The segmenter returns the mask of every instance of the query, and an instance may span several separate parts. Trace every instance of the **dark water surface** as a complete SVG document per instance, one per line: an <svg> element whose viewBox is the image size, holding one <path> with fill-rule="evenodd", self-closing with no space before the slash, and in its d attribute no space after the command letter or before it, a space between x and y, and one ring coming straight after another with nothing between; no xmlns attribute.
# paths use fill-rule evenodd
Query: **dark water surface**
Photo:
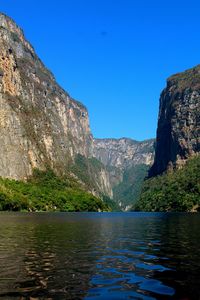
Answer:
<svg viewBox="0 0 200 300"><path fill-rule="evenodd" d="M110 300L127 299L200 299L200 214L132 213L0 213L0 299L70 299L101 300L106 299Z"/></svg>

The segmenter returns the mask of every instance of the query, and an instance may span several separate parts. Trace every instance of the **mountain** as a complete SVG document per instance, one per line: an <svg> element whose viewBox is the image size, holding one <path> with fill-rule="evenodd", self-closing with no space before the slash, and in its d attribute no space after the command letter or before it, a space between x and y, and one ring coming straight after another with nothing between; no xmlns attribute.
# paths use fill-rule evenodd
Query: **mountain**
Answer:
<svg viewBox="0 0 200 300"><path fill-rule="evenodd" d="M184 164L188 157L189 157L200 151L200 65L181 73L179 73L171 77L167 81L167 86L162 93L160 99L159 115L158 122L154 164L150 170L150 177L163 173L169 168L178 167Z"/></svg>
<svg viewBox="0 0 200 300"><path fill-rule="evenodd" d="M154 140L139 142L127 138L115 139L94 139L90 129L88 112L85 106L74 99L58 85L53 75L44 65L38 57L30 43L25 38L23 32L12 19L3 14L0 14L0 114L0 145L1 149L0 162L0 190L5 191L0 198L0 206L4 207L5 198L11 202L15 208L20 206L18 199L24 196L23 191L30 196L34 189L40 192L42 198L45 193L38 180L34 181L35 172L41 172L39 176L41 182L45 182L44 186L50 187L50 182L57 190L51 192L55 195L60 193L60 186L77 189L79 185L83 189L102 199L111 206L116 207L111 198L124 210L128 209L133 202L138 198L143 180L153 162L154 152ZM4 178L21 181L29 183L16 185L14 181L5 181ZM49 207L47 203L50 198L46 197L40 207ZM60 199L50 207L57 206ZM70 182L68 186L62 180ZM78 210L76 202L73 207ZM26 207L29 200L25 199ZM13 193L9 192L12 188Z"/></svg>
<svg viewBox="0 0 200 300"><path fill-rule="evenodd" d="M155 161L149 172L150 179L145 182L139 202L136 204L135 209L139 210L156 211L195 211L200 210L200 118L200 65L195 67L182 73L177 74L171 77L167 81L167 86L161 94L155 153Z"/></svg>
<svg viewBox="0 0 200 300"><path fill-rule="evenodd" d="M126 169L134 165L138 164L142 164L151 165L153 161L154 155L154 144L155 140L153 139L140 142L127 138L122 138L120 139L95 139L94 142L93 156L100 160L104 165L108 166L112 166L122 170Z"/></svg>
<svg viewBox="0 0 200 300"><path fill-rule="evenodd" d="M1 149L0 162L0 176L12 179L25 180L32 175L34 169L44 170L48 167L55 171L57 175L62 175L67 173L71 176L77 178L86 189L97 195L105 194L112 198L112 190L109 181L109 176L104 166L93 159L89 159L93 143L93 138L90 129L87 109L84 105L70 97L56 82L54 77L37 56L33 48L25 38L21 29L7 16L0 14L0 46L1 50L0 59L0 142ZM86 168L83 173L87 174L87 181L83 175L82 167Z"/></svg>
<svg viewBox="0 0 200 300"><path fill-rule="evenodd" d="M122 210L128 210L132 205L138 198L141 190L142 183L147 174L149 167L152 165L154 157L154 144L155 140L153 139L140 142L131 139L125 138L119 139L94 139L93 146L93 156L95 157L105 165L109 174L110 181L113 192L113 200L120 206Z"/></svg>

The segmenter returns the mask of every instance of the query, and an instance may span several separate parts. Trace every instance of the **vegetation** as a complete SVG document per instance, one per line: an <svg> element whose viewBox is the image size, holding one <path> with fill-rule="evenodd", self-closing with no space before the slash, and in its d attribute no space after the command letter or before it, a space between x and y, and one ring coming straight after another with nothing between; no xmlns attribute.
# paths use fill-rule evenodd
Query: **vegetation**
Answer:
<svg viewBox="0 0 200 300"><path fill-rule="evenodd" d="M120 212L121 210L120 206L115 201L111 199L107 196L104 195L103 198L103 202L112 210L110 211L116 212Z"/></svg>
<svg viewBox="0 0 200 300"><path fill-rule="evenodd" d="M140 199L133 208L134 210L149 211L200 211L200 155L195 156L195 157L188 159L187 163L182 169L178 169L174 171L146 180L143 187Z"/></svg>
<svg viewBox="0 0 200 300"><path fill-rule="evenodd" d="M72 173L74 173L85 185L87 190L94 190L100 194L100 191L97 183L98 181L98 174L102 171L100 170L105 169L104 165L98 160L95 158L85 158L87 157L80 155L82 154L77 154L75 158L75 162L71 169Z"/></svg>
<svg viewBox="0 0 200 300"><path fill-rule="evenodd" d="M173 83L174 87L177 91L177 92L181 92L189 87L190 87L190 90L195 90L199 88L200 80L200 75L199 71L200 69L200 65L199 65L195 67L187 70L183 72L175 74L168 79L168 81L170 81Z"/></svg>
<svg viewBox="0 0 200 300"><path fill-rule="evenodd" d="M88 189L94 189L94 188L98 189L98 188L94 186L94 179L96 175L102 168L104 168L103 164L101 162L94 158L87 158L81 155L82 154L77 154L76 156L74 165L72 167L72 172L86 185Z"/></svg>
<svg viewBox="0 0 200 300"><path fill-rule="evenodd" d="M120 208L117 203L111 199L107 196L103 195L101 191L99 190L99 186L97 185L98 179L97 177L99 173L100 173L102 169L105 169L105 167L100 161L93 157L91 158L87 158L81 155L82 154L77 154L74 165L72 167L72 171L85 185L87 190L93 190L97 192L101 197L106 206L110 208L113 211L120 211Z"/></svg>
<svg viewBox="0 0 200 300"><path fill-rule="evenodd" d="M139 164L132 167L126 170L125 171L123 175L123 181L113 188L113 197L114 201L118 203L123 202L123 208L125 208L136 202L139 198L141 191L142 186L144 179L147 175L149 167L147 165L143 164Z"/></svg>
<svg viewBox="0 0 200 300"><path fill-rule="evenodd" d="M84 191L76 181L76 179L64 177L61 178L55 175L52 170L40 171L35 169L32 177L26 182L0 178L0 210L17 211L82 211L108 211L108 206L101 200L91 194Z"/></svg>

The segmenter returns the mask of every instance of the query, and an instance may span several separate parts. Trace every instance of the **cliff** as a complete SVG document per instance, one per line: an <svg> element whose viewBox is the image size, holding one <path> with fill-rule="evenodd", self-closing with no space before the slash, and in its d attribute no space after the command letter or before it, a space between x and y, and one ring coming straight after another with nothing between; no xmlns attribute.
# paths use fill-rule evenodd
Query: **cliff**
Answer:
<svg viewBox="0 0 200 300"><path fill-rule="evenodd" d="M200 211L200 192L199 188L200 176L200 88L200 65L182 73L177 74L171 77L167 81L167 86L162 93L160 99L160 104L156 143L155 160L153 165L149 173L149 179L145 181L140 198L134 207L135 210L154 211L184 211L191 212Z"/></svg>
<svg viewBox="0 0 200 300"><path fill-rule="evenodd" d="M74 100L57 84L53 75L46 68L34 51L33 47L26 40L22 31L11 19L0 13L0 126L0 145L1 149L0 162L0 176L15 179L27 179L32 173L35 168L43 170L48 166L58 174L70 173L76 177L78 172L73 172L74 166L76 165L77 155L80 155L86 159L90 156L93 140L90 129L87 109L80 103ZM91 183L94 179L93 174L89 173L89 177L90 185L86 186L95 193L102 193L112 196L112 192L110 187L108 174L102 165L97 171L93 166L93 171L97 173L95 177L95 181L93 187Z"/></svg>
<svg viewBox="0 0 200 300"><path fill-rule="evenodd" d="M141 190L142 183L145 177L150 166L152 165L154 157L154 144L155 140L153 139L140 142L131 139L125 138L119 139L95 139L93 143L93 156L95 157L105 165L108 171L113 192L113 200L124 210L128 210L132 205L138 198Z"/></svg>
<svg viewBox="0 0 200 300"><path fill-rule="evenodd" d="M103 163L103 165L116 167L122 170L137 164L142 164L151 165L153 161L154 155L154 139L144 141L140 142L127 138L123 138L119 139L94 139L94 146L93 155Z"/></svg>
<svg viewBox="0 0 200 300"><path fill-rule="evenodd" d="M162 173L168 169L180 166L184 164L188 157L192 156L196 153L200 151L200 65L195 67L182 73L177 74L171 77L167 81L167 86L162 93L160 99L159 115L158 122L156 143L155 156L155 161L148 175L151 177Z"/></svg>

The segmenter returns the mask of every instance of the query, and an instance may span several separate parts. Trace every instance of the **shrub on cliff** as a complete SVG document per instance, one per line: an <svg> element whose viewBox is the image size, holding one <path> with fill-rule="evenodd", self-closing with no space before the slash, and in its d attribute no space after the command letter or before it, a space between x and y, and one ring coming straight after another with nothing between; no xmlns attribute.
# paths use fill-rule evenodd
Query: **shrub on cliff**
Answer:
<svg viewBox="0 0 200 300"><path fill-rule="evenodd" d="M160 176L146 180L143 187L140 199L136 204L133 209L135 210L148 211L190 211L194 209L199 211L200 207L200 155L195 156L195 157L188 159L187 163L182 169L178 169L172 172L169 172Z"/></svg>

